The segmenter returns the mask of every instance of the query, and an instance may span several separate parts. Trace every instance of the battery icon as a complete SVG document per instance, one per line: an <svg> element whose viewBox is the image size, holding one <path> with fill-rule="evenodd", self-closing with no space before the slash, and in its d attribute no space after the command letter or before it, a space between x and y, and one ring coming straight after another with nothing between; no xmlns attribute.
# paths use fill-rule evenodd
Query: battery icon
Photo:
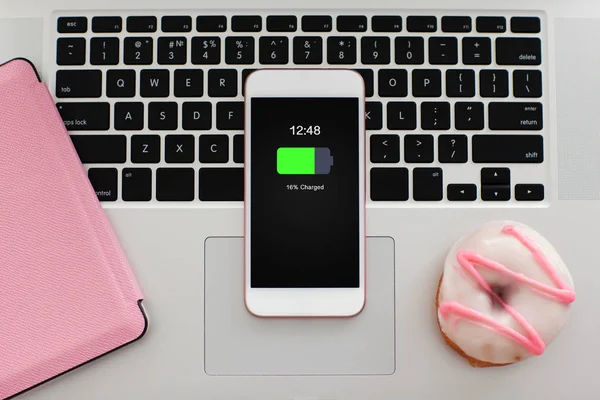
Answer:
<svg viewBox="0 0 600 400"><path fill-rule="evenodd" d="M282 147L277 149L277 172L281 175L304 175L329 174L333 161L329 148L323 147Z"/></svg>

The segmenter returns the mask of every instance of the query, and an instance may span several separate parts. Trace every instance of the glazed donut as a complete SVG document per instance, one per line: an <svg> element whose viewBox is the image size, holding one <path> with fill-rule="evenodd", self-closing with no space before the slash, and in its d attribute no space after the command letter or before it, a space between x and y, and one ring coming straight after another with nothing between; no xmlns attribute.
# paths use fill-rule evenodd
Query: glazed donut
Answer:
<svg viewBox="0 0 600 400"><path fill-rule="evenodd" d="M565 264L553 246L540 234L526 225L511 221L493 221L483 225L471 233L459 239L448 253L438 286L436 302L438 324L445 342L474 367L486 367L512 364L543 353L546 347L559 333L566 322L569 309L575 297L573 280Z"/></svg>

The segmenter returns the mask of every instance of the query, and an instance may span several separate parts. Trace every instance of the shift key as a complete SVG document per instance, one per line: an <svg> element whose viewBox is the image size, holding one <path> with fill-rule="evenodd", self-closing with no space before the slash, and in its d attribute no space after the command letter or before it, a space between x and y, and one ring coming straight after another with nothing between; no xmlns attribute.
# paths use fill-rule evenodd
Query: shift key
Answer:
<svg viewBox="0 0 600 400"><path fill-rule="evenodd" d="M110 123L110 105L106 102L91 103L87 102L77 102L75 103L57 103L57 108L62 118L67 130L72 131L105 131L109 129Z"/></svg>
<svg viewBox="0 0 600 400"><path fill-rule="evenodd" d="M541 135L513 134L502 135L502 134L484 134L480 135L474 135L472 139L472 159L474 163L542 163L544 160L543 146L544 148L543 138Z"/></svg>
<svg viewBox="0 0 600 400"><path fill-rule="evenodd" d="M489 126L490 130L502 130L506 131L523 130L542 130L543 126L543 108L541 103L520 103L498 102L493 102L489 104Z"/></svg>

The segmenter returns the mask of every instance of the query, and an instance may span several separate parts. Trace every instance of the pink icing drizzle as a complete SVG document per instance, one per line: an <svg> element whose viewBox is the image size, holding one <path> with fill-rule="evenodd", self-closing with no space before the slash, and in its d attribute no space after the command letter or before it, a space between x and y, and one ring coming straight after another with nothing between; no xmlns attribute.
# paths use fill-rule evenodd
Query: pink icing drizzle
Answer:
<svg viewBox="0 0 600 400"><path fill-rule="evenodd" d="M572 303L575 298L575 292L562 281L549 261L538 246L532 241L527 238L513 226L506 226L502 229L502 233L511 234L529 250L538 264L548 275L557 287L552 287L531 279L522 274L517 273L494 261L486 258L473 251L463 250L458 252L457 259L460 264L494 300L500 304L517 322L526 331L525 335L499 323L483 314L454 301L441 302L439 309L444 319L454 314L457 320L469 320L473 323L487 328L518 343L534 355L541 355L545 349L545 343L539 334L520 313L506 303L492 290L490 286L476 269L475 265L506 275L518 282L530 286L536 292L545 295L559 302L566 304Z"/></svg>

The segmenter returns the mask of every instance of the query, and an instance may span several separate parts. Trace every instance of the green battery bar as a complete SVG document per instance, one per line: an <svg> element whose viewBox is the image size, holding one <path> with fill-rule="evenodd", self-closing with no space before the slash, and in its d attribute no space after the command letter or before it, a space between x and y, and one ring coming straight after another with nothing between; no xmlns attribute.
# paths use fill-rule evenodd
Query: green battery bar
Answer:
<svg viewBox="0 0 600 400"><path fill-rule="evenodd" d="M277 172L281 175L304 175L329 174L333 161L329 148L323 147L282 147L277 149Z"/></svg>

